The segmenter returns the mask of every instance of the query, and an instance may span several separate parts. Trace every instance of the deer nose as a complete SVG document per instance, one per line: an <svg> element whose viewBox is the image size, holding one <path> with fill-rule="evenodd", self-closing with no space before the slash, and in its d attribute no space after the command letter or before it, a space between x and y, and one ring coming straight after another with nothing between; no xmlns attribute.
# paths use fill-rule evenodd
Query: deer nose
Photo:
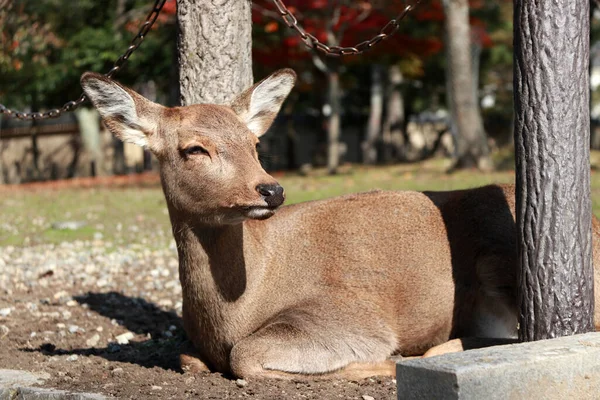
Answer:
<svg viewBox="0 0 600 400"><path fill-rule="evenodd" d="M260 184L256 186L257 192L261 195L269 207L277 207L284 203L284 190L282 186L278 184Z"/></svg>

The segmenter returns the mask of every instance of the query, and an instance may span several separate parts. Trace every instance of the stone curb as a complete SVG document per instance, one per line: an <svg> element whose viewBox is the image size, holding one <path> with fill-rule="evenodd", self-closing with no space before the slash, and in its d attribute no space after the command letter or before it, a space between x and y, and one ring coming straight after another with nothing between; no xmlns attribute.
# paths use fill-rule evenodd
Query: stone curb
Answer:
<svg viewBox="0 0 600 400"><path fill-rule="evenodd" d="M69 391L45 388L31 387L28 385L41 384L50 377L47 373L33 373L25 371L15 370L0 369L0 400L108 400L109 398L101 394L87 393L73 393Z"/></svg>
<svg viewBox="0 0 600 400"><path fill-rule="evenodd" d="M561 400L566 399L600 399L600 332L526 343L498 346L406 361L397 364L397 377L398 399L406 400L415 399L455 399L459 400L484 399L488 400L527 399Z"/></svg>

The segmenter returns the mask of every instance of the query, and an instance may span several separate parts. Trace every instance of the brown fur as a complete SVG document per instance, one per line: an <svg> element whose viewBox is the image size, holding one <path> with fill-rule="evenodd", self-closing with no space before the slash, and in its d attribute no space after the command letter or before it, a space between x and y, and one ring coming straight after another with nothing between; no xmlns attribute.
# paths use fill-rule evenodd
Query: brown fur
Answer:
<svg viewBox="0 0 600 400"><path fill-rule="evenodd" d="M248 118L261 121L259 137L273 120L265 117L284 100L275 98L267 111L247 117L251 92L247 91L232 103L236 111L228 106L202 105L168 109L133 96L139 118L146 122L159 115L157 124L145 124L148 144L160 161L161 178L179 254L184 327L196 350L182 355L182 363L193 371L208 368L242 377L340 376L357 378L376 374L393 374L392 355L418 355L455 337L508 337L516 335L516 260L513 186L494 186L451 192L370 192L283 207L268 220L258 220L272 215L271 210L252 215L251 207L265 207L256 185L277 183L261 168L255 149L257 138L243 124ZM594 220L594 264L599 265L600 225ZM94 84L115 84L101 77L87 74L82 78L83 86ZM109 127L120 137L126 136L118 118L110 117ZM194 145L202 146L209 154L187 156L184 151ZM290 71L283 71L269 79L290 78ZM599 290L596 295L596 322L600 320Z"/></svg>

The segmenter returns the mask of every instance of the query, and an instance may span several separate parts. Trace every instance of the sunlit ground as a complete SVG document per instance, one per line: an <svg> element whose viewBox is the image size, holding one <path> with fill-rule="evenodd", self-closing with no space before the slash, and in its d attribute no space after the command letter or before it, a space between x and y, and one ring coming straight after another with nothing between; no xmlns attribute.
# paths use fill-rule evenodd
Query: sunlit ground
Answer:
<svg viewBox="0 0 600 400"><path fill-rule="evenodd" d="M150 187L43 190L0 190L0 246L13 245L17 246L80 240L90 240L103 241L108 247L134 243L145 245L150 248L167 246L172 241L166 206L159 185ZM308 176L299 176L293 173L274 174L286 191L288 204L331 197L339 195L376 189L395 190L447 190L474 187L492 183L514 183L514 172L509 170L485 174L474 171L463 171L452 174L445 173L450 161L437 159L416 164L379 167L345 166L338 176L328 176L324 170L315 170ZM594 212L600 216L600 175L592 169L592 195ZM86 225L76 230L53 229L52 224L66 221L83 221ZM592 165L600 164L600 153L592 153Z"/></svg>

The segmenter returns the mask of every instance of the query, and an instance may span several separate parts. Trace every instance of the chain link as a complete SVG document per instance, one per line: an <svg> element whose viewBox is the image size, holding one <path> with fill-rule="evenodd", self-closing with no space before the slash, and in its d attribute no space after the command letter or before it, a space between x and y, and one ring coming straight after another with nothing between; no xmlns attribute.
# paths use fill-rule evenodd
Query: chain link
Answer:
<svg viewBox="0 0 600 400"><path fill-rule="evenodd" d="M272 0L286 25L297 32L304 43L311 49L315 49L329 56L337 57L347 55L358 55L391 36L396 32L402 19L423 0L415 0L413 4L408 4L398 16L387 23L375 37L350 47L329 46L321 42L313 35L309 33L299 24L297 19L281 0ZM112 68L105 75L110 78L121 69L131 55L141 44L153 25L167 0L156 0L151 11L126 50L115 62ZM86 101L87 97L83 94L76 100L68 102L61 107L42 112L21 112L10 109L0 103L0 115L26 120L36 120L59 117L62 113L73 111Z"/></svg>
<svg viewBox="0 0 600 400"><path fill-rule="evenodd" d="M371 47L393 35L398 30L401 20L423 0L415 0L412 4L408 4L398 16L390 21L382 28L378 34L369 40L364 41L351 47L329 46L321 42L313 35L307 32L303 27L298 24L298 20L293 14L285 5L282 0L272 0L279 14L288 27L296 31L302 40L308 48L317 50L323 53L327 56L337 57L347 55L358 55L371 48Z"/></svg>
<svg viewBox="0 0 600 400"><path fill-rule="evenodd" d="M126 50L115 62L112 68L104 75L110 78L122 68L131 55L141 44L145 37L152 27L164 5L167 0L156 0L151 11L146 18L135 37L131 40L130 44ZM73 111L79 107L87 99L84 93L76 100L70 101L64 104L61 108L57 108L42 112L21 112L7 108L2 104L0 104L0 115L7 115L5 116L25 120L38 120L58 117L64 113Z"/></svg>

